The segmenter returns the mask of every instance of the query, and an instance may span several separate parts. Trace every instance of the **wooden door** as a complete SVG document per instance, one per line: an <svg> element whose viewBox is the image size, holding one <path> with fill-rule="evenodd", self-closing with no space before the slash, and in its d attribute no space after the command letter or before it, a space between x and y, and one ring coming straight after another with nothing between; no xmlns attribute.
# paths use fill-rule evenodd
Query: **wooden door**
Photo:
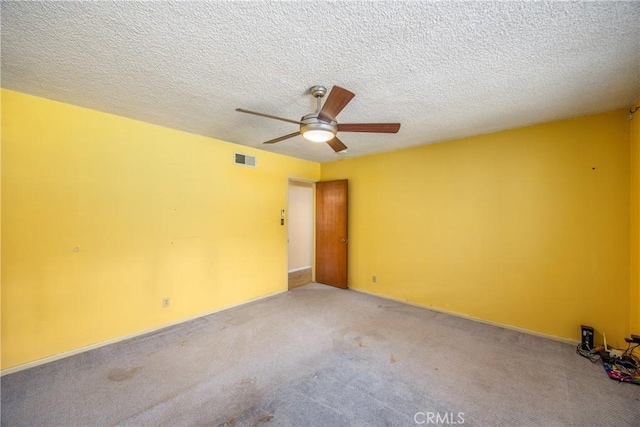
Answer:
<svg viewBox="0 0 640 427"><path fill-rule="evenodd" d="M347 289L347 249L348 245L347 212L348 181L344 180L316 182L316 282Z"/></svg>

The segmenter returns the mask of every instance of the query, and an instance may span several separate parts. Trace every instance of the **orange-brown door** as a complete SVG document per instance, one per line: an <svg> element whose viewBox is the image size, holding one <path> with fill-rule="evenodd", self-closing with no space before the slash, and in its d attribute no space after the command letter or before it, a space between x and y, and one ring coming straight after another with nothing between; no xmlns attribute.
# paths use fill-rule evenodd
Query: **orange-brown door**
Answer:
<svg viewBox="0 0 640 427"><path fill-rule="evenodd" d="M348 181L344 180L316 182L316 282L347 289L347 248L348 244L347 223L347 209Z"/></svg>

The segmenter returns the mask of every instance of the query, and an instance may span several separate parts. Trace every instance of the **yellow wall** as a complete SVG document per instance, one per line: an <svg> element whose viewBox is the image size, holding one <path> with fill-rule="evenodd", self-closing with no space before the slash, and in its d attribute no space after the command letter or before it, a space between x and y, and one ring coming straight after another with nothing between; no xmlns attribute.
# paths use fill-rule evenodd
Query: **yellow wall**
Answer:
<svg viewBox="0 0 640 427"><path fill-rule="evenodd" d="M317 180L320 174L320 164L269 153L2 89L2 369L169 323L286 289L286 229L280 225L280 210L286 208L288 176ZM257 168L233 165L234 150L257 156ZM170 297L170 308L161 308L163 297Z"/></svg>
<svg viewBox="0 0 640 427"><path fill-rule="evenodd" d="M640 335L640 109L632 115L633 119L630 121L631 133L631 275L630 298L630 333ZM633 108L640 107L640 100L634 104Z"/></svg>
<svg viewBox="0 0 640 427"><path fill-rule="evenodd" d="M588 324L605 333L610 344L624 346L623 338L628 333L630 268L629 241L629 127L624 110L576 119L567 120L331 163L322 165L322 180L349 178L350 190L349 282L351 287L415 303L569 339L579 340L580 324ZM372 275L377 275L377 283L372 283Z"/></svg>
<svg viewBox="0 0 640 427"><path fill-rule="evenodd" d="M623 336L640 332L640 117L628 122L624 110L320 165L9 91L2 89L2 224L2 369L162 325L286 289L286 229L279 225L280 210L286 208L288 177L310 179L350 179L350 284L353 288L565 338L578 339L581 322L607 333L608 341L623 348ZM232 160L234 150L257 156L258 168L234 166ZM172 299L169 309L160 307L164 296Z"/></svg>

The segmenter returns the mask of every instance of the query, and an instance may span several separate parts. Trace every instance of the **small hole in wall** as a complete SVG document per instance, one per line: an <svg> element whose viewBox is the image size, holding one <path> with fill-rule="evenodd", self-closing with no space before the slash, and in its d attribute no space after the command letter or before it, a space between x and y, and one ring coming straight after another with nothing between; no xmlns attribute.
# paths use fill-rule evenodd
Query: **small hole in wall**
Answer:
<svg viewBox="0 0 640 427"><path fill-rule="evenodd" d="M592 170L595 170L597 168L593 167L592 166Z"/></svg>

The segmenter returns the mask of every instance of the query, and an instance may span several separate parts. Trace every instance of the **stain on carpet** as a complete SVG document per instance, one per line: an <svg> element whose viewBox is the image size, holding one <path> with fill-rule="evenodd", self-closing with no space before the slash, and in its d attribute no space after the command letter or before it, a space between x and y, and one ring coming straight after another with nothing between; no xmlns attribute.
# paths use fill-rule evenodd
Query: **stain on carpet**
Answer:
<svg viewBox="0 0 640 427"><path fill-rule="evenodd" d="M213 419L204 419L198 420L193 424L202 425L212 425L222 427L232 427L236 425L251 426L247 419L249 414L253 414L257 407L259 407L262 397L262 393L258 390L255 378L245 378L225 388L224 393L218 396L216 404L224 408L224 413L217 416Z"/></svg>
<svg viewBox="0 0 640 427"><path fill-rule="evenodd" d="M274 417L274 415L272 414L266 414L257 419L257 420L253 425L254 427L257 426L262 423L270 422Z"/></svg>
<svg viewBox="0 0 640 427"><path fill-rule="evenodd" d="M353 341L360 347L365 347L367 346L363 341L361 337L356 337Z"/></svg>
<svg viewBox="0 0 640 427"><path fill-rule="evenodd" d="M236 423L236 419L234 418L232 418L227 421L219 425L218 427L234 427Z"/></svg>
<svg viewBox="0 0 640 427"><path fill-rule="evenodd" d="M130 379L138 373L142 368L142 366L137 366L127 369L119 368L113 369L109 372L108 377L109 380L118 382Z"/></svg>

